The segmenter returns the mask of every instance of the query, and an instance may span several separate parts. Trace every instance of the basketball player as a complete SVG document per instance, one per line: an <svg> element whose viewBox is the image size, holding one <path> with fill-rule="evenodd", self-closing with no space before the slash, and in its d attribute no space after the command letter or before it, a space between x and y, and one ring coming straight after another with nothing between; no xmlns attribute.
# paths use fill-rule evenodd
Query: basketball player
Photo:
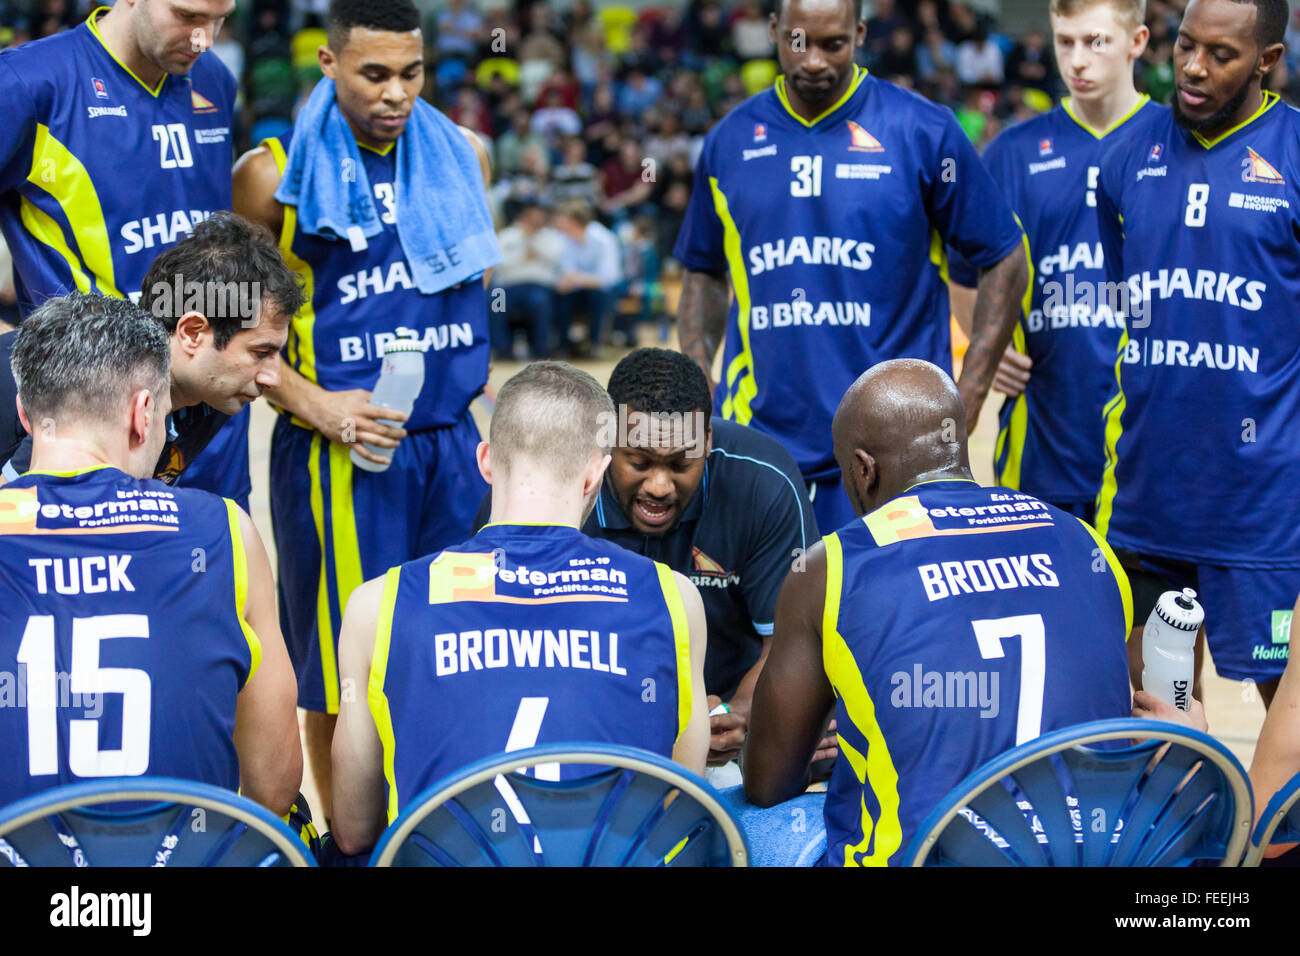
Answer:
<svg viewBox="0 0 1300 956"><path fill-rule="evenodd" d="M1019 364L1032 368L1027 384L1007 389L1012 395L1002 404L995 458L997 484L1028 492L1092 523L1103 463L1103 405L1114 392L1114 360L1128 302L1122 287L1106 287L1096 216L1096 184L1102 153L1118 140L1126 139L1162 109L1134 88L1133 63L1145 50L1148 31L1144 23L1145 0L1053 0L1050 10L1057 60L1071 94L1050 112L1007 129L987 147L983 159L994 180L1000 184L1025 231L1033 278L1028 308L1017 325L999 376L1000 385L1012 380Z"/></svg>
<svg viewBox="0 0 1300 956"><path fill-rule="evenodd" d="M617 545L587 537L578 530L595 503L609 459L613 402L592 377L562 362L536 362L501 387L491 425L491 440L478 446L477 464L492 487L492 521L469 541L394 568L357 589L348 606L341 641L341 676L363 692L343 698L334 745L334 837L343 853L356 854L371 846L410 800L439 779L481 758L511 750L564 742L609 742L649 749L702 773L710 741L703 680L705 624L699 593L685 576Z"/></svg>
<svg viewBox="0 0 1300 956"><path fill-rule="evenodd" d="M289 320L304 300L296 275L285 265L273 238L264 229L224 210L198 223L191 235L156 258L143 282L140 307L159 321L168 334L171 353L171 412L168 425L168 438L152 476L175 485L183 472L189 485L188 468L228 420L264 390L279 385L280 349L286 340ZM17 331L0 337L0 477L9 481L28 468L33 443L18 420L13 398L17 391L8 360Z"/></svg>
<svg viewBox="0 0 1300 956"><path fill-rule="evenodd" d="M169 340L161 325L125 299L75 294L48 300L22 324L12 358L23 416L57 421L57 441L35 428L32 469L0 491L0 671L19 675L18 705L0 706L0 805L61 784L102 777L162 775L207 783L239 791L281 816L288 812L300 785L302 764L292 668L277 627L269 563L251 519L230 500L149 480L164 442L164 421L169 408Z"/></svg>
<svg viewBox="0 0 1300 956"><path fill-rule="evenodd" d="M950 378L936 366L918 360L893 360L870 369L846 393L833 422L836 457L860 521L828 536L810 552L806 573L791 573L778 600L773 649L757 685L744 767L746 796L761 807L794 797L807 784L808 762L832 713L838 723L839 751L825 805L829 863L837 865L895 864L921 821L963 777L997 754L1064 726L1130 714L1124 643L1132 621L1128 582L1114 555L1089 525L1022 492L978 486L971 478L961 398Z"/></svg>
<svg viewBox="0 0 1300 956"><path fill-rule="evenodd" d="M235 5L233 0L119 0L111 7L98 7L80 27L0 52L0 102L4 103L4 120L0 125L0 229L14 257L14 283L23 316L49 297L75 290L135 298L154 257L186 236L206 215L231 206L230 180L235 78L209 49ZM190 484L245 502L250 490L247 440L248 412L235 416L190 470Z"/></svg>
<svg viewBox="0 0 1300 956"><path fill-rule="evenodd" d="M1097 528L1117 551L1133 582L1136 622L1144 622L1162 590L1191 586L1198 591L1206 613L1204 634L1220 676L1256 682L1267 706L1288 658L1286 616L1300 587L1300 501L1292 487L1300 466L1300 325L1292 317L1300 285L1300 182L1300 116L1260 84L1282 55L1288 12L1285 0L1191 0L1179 28L1174 55L1176 90L1171 113L1160 112L1137 138L1117 144L1103 157L1097 199L1106 268L1112 281L1127 283L1133 314L1116 356L1118 391L1107 407L1104 473L1097 504ZM1132 680L1140 686L1140 640L1130 640Z"/></svg>
<svg viewBox="0 0 1300 956"><path fill-rule="evenodd" d="M867 30L854 0L783 0L769 27L784 72L774 87L747 100L722 119L706 136L686 217L673 254L686 266L679 316L682 349L708 373L725 331L723 376L715 395L716 414L774 435L792 454L810 488L819 527L828 531L854 519L842 490L830 443L831 415L845 390L863 370L883 359L914 356L952 367L945 241L984 271L960 383L966 427L973 429L1002 353L1010 339L1027 279L1020 227L951 111L867 74L852 60ZM728 278L736 295L728 320Z"/></svg>
<svg viewBox="0 0 1300 956"><path fill-rule="evenodd" d="M238 161L235 182L235 210L279 234L284 260L305 279L308 301L291 325L280 387L267 395L282 410L271 440L271 506L277 544L278 582L282 623L299 677L299 705L309 711L306 727L308 755L329 818L329 753L339 702L336 646L342 613L354 588L390 567L466 539L485 487L473 459L479 436L468 407L487 381L489 354L486 290L479 273L433 294L423 294L412 280L416 272L398 237L398 207L403 203L397 156L425 77L419 14L410 0L333 0L328 18L329 44L318 51L323 72L334 84L338 106L356 142L383 229L357 252L347 238L331 239L303 232L299 207L275 199L295 139L310 136L315 150L325 148L319 130L301 128L260 145ZM402 428L380 422L404 417L369 404L370 394L381 372L381 349L396 338L412 336L426 344L424 387ZM463 129L455 144L489 183L487 151L473 134ZM363 443L394 450L388 470L373 473L353 466L349 453L382 463ZM405 186L405 191L437 204L443 180ZM487 220L486 191L480 182L469 195L479 197Z"/></svg>

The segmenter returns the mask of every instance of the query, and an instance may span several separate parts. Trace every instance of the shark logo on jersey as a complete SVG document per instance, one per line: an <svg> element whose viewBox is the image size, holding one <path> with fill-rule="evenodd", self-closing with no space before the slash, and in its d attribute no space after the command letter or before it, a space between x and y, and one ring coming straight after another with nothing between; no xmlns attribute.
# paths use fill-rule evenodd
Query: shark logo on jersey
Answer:
<svg viewBox="0 0 1300 956"><path fill-rule="evenodd" d="M1248 157L1242 160L1242 181L1251 182L1285 185L1285 180L1275 168L1251 148L1247 147Z"/></svg>
<svg viewBox="0 0 1300 956"><path fill-rule="evenodd" d="M96 77L92 77L92 85L97 97L102 98L109 98L105 83L102 79Z"/></svg>
<svg viewBox="0 0 1300 956"><path fill-rule="evenodd" d="M191 89L191 97L193 113L208 113L217 112L218 108L216 105L195 90Z"/></svg>
<svg viewBox="0 0 1300 956"><path fill-rule="evenodd" d="M851 139L848 149L852 151L883 152L884 148L876 138L860 125L852 121L847 121L847 125Z"/></svg>
<svg viewBox="0 0 1300 956"><path fill-rule="evenodd" d="M1049 138L1043 138L1039 144L1039 156L1046 156L1051 154L1053 150L1052 140Z"/></svg>

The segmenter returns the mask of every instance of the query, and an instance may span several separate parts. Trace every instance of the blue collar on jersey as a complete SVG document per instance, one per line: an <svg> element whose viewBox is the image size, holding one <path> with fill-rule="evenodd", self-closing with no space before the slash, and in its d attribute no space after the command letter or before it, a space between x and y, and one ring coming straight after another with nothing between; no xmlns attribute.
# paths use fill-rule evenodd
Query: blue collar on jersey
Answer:
<svg viewBox="0 0 1300 956"><path fill-rule="evenodd" d="M859 89L869 75L867 69L856 64L854 65L855 75L847 90L835 103L812 120L808 120L799 115L790 105L785 89L784 76L778 76L773 88L778 99L786 112L803 126L811 128L831 116L844 107Z"/></svg>
<svg viewBox="0 0 1300 956"><path fill-rule="evenodd" d="M1069 118L1097 139L1102 139L1123 125L1137 114L1151 100L1148 94L1140 94L1137 102L1132 108L1103 131L1099 132L1089 126L1073 112L1072 99L1068 97L1062 100L1060 105Z"/></svg>
<svg viewBox="0 0 1300 956"><path fill-rule="evenodd" d="M601 528L621 530L631 529L633 526L618 501L607 476L597 500L596 506L593 512ZM697 520L703 510L703 504L707 496L709 483L709 464L706 460L700 485L685 511L676 524L664 534L673 534L683 522Z"/></svg>
<svg viewBox="0 0 1300 956"><path fill-rule="evenodd" d="M99 32L96 21L100 14L108 12L112 8L107 6L101 6L92 11L85 22L85 24L95 39L120 67L154 97L158 96L167 80L169 74L165 72L154 88L151 88L132 71L109 47Z"/></svg>
<svg viewBox="0 0 1300 956"><path fill-rule="evenodd" d="M1261 117L1281 101L1277 94L1270 91L1263 91L1263 100L1259 108L1244 121L1220 134L1213 139L1208 139L1198 132L1192 131L1191 136L1207 150L1222 142Z"/></svg>

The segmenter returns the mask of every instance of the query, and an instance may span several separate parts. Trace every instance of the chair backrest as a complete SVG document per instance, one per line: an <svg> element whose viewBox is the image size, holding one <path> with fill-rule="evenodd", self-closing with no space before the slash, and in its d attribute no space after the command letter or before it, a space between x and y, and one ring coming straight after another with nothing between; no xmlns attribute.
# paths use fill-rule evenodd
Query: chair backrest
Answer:
<svg viewBox="0 0 1300 956"><path fill-rule="evenodd" d="M1252 867L1260 864L1269 845L1275 843L1300 843L1300 773L1289 780L1285 786L1270 798L1252 834L1243 865Z"/></svg>
<svg viewBox="0 0 1300 956"><path fill-rule="evenodd" d="M303 844L287 825L264 808L232 792L211 785L162 777L111 778L63 786L22 800L0 810L0 866L106 866L129 867L174 866L316 866Z"/></svg>
<svg viewBox="0 0 1300 956"><path fill-rule="evenodd" d="M748 850L743 834L708 782L663 757L634 747L577 743L538 747L484 759L448 777L416 797L385 832L370 858L372 866L747 866ZM570 780L539 779L515 772L544 764L559 766L581 764L597 766L592 775Z"/></svg>
<svg viewBox="0 0 1300 956"><path fill-rule="evenodd" d="M1233 867L1240 860L1253 817L1253 803L1247 775L1231 752L1208 735L1171 723L1128 718L1092 722L1046 734L990 761L963 780L923 822L902 860L912 866L1175 866L1206 858ZM1115 749L1097 748L1096 743L1142 738L1144 742Z"/></svg>

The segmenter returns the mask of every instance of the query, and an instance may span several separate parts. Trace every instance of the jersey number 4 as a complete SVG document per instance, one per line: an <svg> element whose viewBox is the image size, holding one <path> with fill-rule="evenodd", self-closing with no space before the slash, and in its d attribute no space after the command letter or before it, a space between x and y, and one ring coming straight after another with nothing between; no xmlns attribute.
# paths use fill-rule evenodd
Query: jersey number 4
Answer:
<svg viewBox="0 0 1300 956"><path fill-rule="evenodd" d="M145 671L132 668L106 668L100 666L100 642L105 640L149 637L149 617L139 614L112 614L73 619L71 669L65 688L75 695L90 695L90 699L101 706L104 694L121 694L121 749L100 750L98 719L74 719L69 722L69 770L77 777L139 776L147 772L149 761L151 714L151 679ZM32 777L59 773L58 732L59 676L55 664L55 617L35 614L28 619L16 660L25 666L28 727L29 772Z"/></svg>
<svg viewBox="0 0 1300 956"><path fill-rule="evenodd" d="M1045 626L1041 614L1031 614L992 619L977 620L972 622L981 656L985 660L1005 658L1002 640L1019 637L1021 642L1019 696L1017 719L1016 746L1040 737L1045 676Z"/></svg>

